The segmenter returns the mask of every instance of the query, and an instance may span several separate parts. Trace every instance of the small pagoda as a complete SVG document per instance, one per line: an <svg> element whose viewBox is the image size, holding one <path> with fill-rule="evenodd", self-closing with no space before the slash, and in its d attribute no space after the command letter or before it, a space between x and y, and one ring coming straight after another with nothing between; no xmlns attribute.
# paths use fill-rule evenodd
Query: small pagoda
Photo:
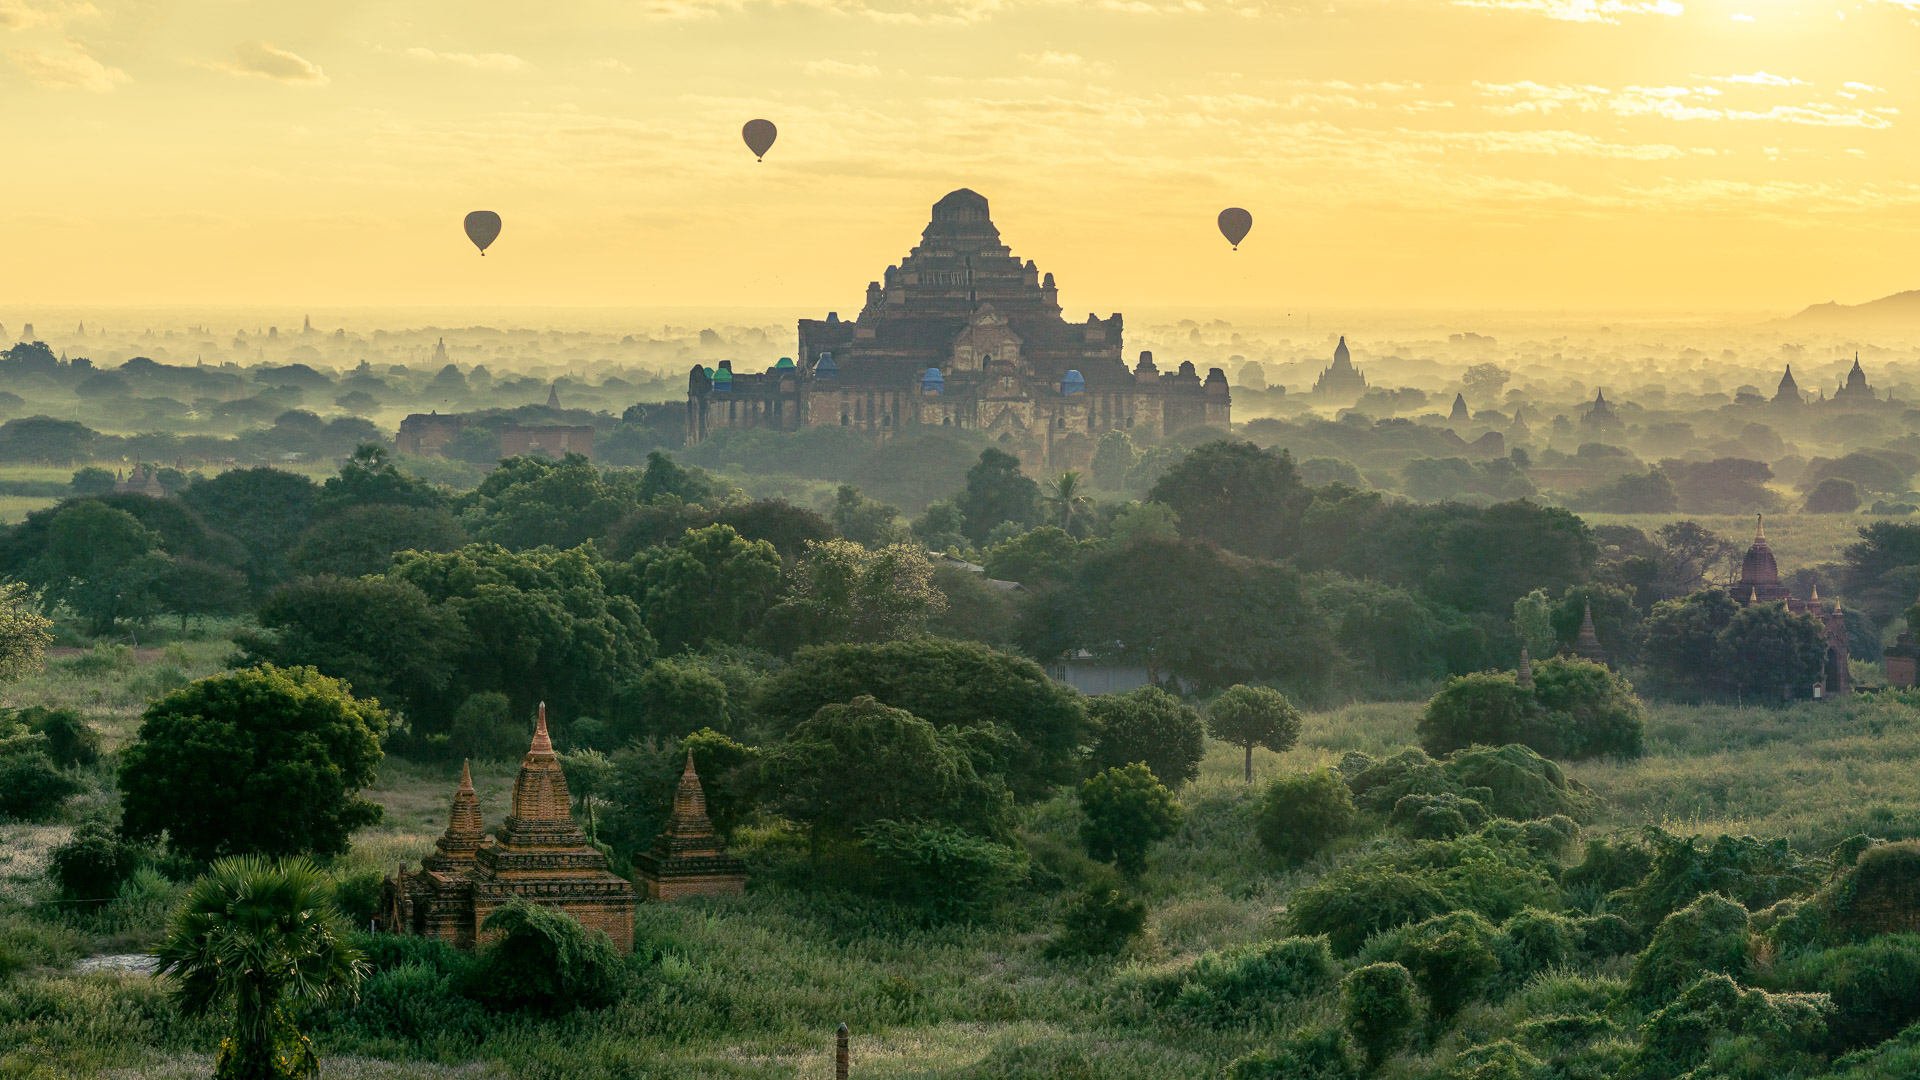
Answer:
<svg viewBox="0 0 1920 1080"><path fill-rule="evenodd" d="M1582 624L1578 631L1572 652L1578 657L1603 666L1607 664L1607 655L1604 648L1598 639L1593 620L1590 599L1584 605Z"/></svg>
<svg viewBox="0 0 1920 1080"><path fill-rule="evenodd" d="M416 875L402 870L383 890L383 930L439 938L464 949L486 941L485 922L495 910L518 899L566 912L590 929L604 930L621 951L631 950L636 893L629 882L611 872L606 855L591 845L572 816L570 794L548 731L543 702L530 749L522 761L514 787L512 811L495 837L486 836L468 768L454 797L449 826Z"/></svg>
<svg viewBox="0 0 1920 1080"><path fill-rule="evenodd" d="M668 823L649 851L637 854L633 860L648 900L665 902L692 896L731 896L743 894L745 877L742 860L726 852L707 814L704 792L689 750Z"/></svg>

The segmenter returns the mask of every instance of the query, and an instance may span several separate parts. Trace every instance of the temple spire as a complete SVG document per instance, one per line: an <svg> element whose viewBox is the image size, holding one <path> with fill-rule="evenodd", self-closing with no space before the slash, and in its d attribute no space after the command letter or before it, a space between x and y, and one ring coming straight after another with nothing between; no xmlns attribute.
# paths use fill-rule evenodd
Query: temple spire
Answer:
<svg viewBox="0 0 1920 1080"><path fill-rule="evenodd" d="M1764 539L1764 514L1760 512L1757 516L1757 524L1756 539Z"/></svg>
<svg viewBox="0 0 1920 1080"><path fill-rule="evenodd" d="M1517 674L1517 681L1520 686L1531 688L1534 682L1530 655L1526 646L1522 644Z"/></svg>
<svg viewBox="0 0 1920 1080"><path fill-rule="evenodd" d="M1590 599L1585 602L1582 621L1573 650L1576 655L1584 659L1603 665L1607 663L1604 648L1598 640L1592 615Z"/></svg>
<svg viewBox="0 0 1920 1080"><path fill-rule="evenodd" d="M545 704L543 700L538 707L536 729L529 753L538 754L550 754L554 752L547 725Z"/></svg>

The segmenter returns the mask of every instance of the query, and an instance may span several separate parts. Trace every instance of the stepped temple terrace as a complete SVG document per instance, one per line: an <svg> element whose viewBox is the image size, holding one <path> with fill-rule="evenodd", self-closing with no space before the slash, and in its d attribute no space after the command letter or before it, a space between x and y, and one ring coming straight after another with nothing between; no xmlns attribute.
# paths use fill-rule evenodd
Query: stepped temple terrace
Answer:
<svg viewBox="0 0 1920 1080"><path fill-rule="evenodd" d="M631 950L636 892L630 883L611 872L606 855L591 845L572 817L569 790L548 732L543 703L532 744L518 771L510 814L497 836L486 836L469 769L464 767L445 834L436 841L436 852L422 860L420 872L409 875L404 866L383 887L380 928L390 932L436 937L462 949L485 940L482 926L495 909L519 899L566 912L588 928L605 931L622 951Z"/></svg>
<svg viewBox="0 0 1920 1080"><path fill-rule="evenodd" d="M1053 276L1011 254L990 218L987 198L962 188L938 200L918 245L869 286L857 319L800 320L797 363L788 357L762 373L735 372L727 360L714 369L695 366L688 377L687 442L698 443L719 429L760 427L784 430L829 424L857 428L881 438L913 424L983 429L1031 470L1087 469L1100 433L1136 429L1157 439L1196 426L1227 427L1230 415L1229 384L1222 368L1211 368L1203 380L1190 361L1165 374L1146 351L1130 371L1123 357L1121 314L1071 323L1063 317Z"/></svg>

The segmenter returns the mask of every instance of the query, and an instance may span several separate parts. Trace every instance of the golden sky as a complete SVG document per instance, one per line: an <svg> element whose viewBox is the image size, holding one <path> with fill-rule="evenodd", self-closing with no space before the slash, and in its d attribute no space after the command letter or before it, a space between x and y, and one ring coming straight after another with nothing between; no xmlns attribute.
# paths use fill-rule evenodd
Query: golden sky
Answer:
<svg viewBox="0 0 1920 1080"><path fill-rule="evenodd" d="M1920 0L1325 0L1318 4L1215 0L0 0L0 122L10 161L0 185L0 298L60 304L739 305L858 309L865 283L907 251L939 195L961 185L984 193L1013 251L1057 275L1069 314L1150 306L1762 310L1920 288ZM502 214L504 234L484 260L460 236L461 216L479 207ZM1253 234L1231 253L1212 221L1229 204L1252 211ZM779 143L756 165L738 132L756 115L779 124Z"/></svg>

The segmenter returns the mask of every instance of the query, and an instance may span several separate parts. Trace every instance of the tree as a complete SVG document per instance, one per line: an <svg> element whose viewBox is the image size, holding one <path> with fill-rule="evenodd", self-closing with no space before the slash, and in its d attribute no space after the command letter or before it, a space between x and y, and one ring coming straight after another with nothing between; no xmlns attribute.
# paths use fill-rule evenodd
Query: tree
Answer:
<svg viewBox="0 0 1920 1080"><path fill-rule="evenodd" d="M1034 662L975 643L920 639L880 644L851 644L802 649L788 666L764 679L754 696L759 711L775 733L791 732L824 706L850 701L865 694L924 719L942 730L974 731L969 741L988 764L986 771L1003 775L1009 787L1023 801L1039 800L1077 774L1082 750L1093 734L1083 701L1075 691L1052 681Z"/></svg>
<svg viewBox="0 0 1920 1080"><path fill-rule="evenodd" d="M1064 529L1049 524L1011 537L988 548L982 555L987 576L998 580L1019 582L1029 587L1069 580L1081 557L1094 549L1094 542L1074 540Z"/></svg>
<svg viewBox="0 0 1920 1080"><path fill-rule="evenodd" d="M390 566L394 554L403 551L445 552L459 549L469 540L458 520L445 508L402 505L360 505L327 516L305 529L286 556L292 570L302 575L332 575L349 578L382 573Z"/></svg>
<svg viewBox="0 0 1920 1080"><path fill-rule="evenodd" d="M1656 603L1646 622L1645 657L1657 685L1670 692L1687 692L1699 695L1715 695L1732 688L1723 664L1720 636L1741 608L1723 589L1712 588Z"/></svg>
<svg viewBox="0 0 1920 1080"><path fill-rule="evenodd" d="M1556 734L1557 751L1535 744L1534 748L1543 754L1580 760L1598 756L1637 757L1642 753L1646 710L1628 680L1608 667L1571 657L1554 657L1534 665L1533 697L1545 716L1545 726Z"/></svg>
<svg viewBox="0 0 1920 1080"><path fill-rule="evenodd" d="M248 583L245 576L237 570L189 558L169 558L153 584L153 594L159 608L179 615L182 633L190 617L210 617L239 614L249 607Z"/></svg>
<svg viewBox="0 0 1920 1080"><path fill-rule="evenodd" d="M1558 651L1559 639L1553 624L1554 603L1543 589L1535 589L1513 602L1513 622L1516 635L1532 656L1544 658Z"/></svg>
<svg viewBox="0 0 1920 1080"><path fill-rule="evenodd" d="M965 549L970 546L964 530L964 519L958 508L951 502L937 501L929 504L921 516L912 523L911 534L930 551L939 552Z"/></svg>
<svg viewBox="0 0 1920 1080"><path fill-rule="evenodd" d="M1236 557L1204 541L1144 541L1123 550L1106 546L1083 559L1070 587L1029 594L1015 635L1025 653L1049 660L1075 648L1146 668L1155 681L1174 674L1189 689L1208 691L1247 681L1312 686L1325 676L1332 660L1323 643L1329 635L1325 620L1307 597L1299 574L1287 566Z"/></svg>
<svg viewBox="0 0 1920 1080"><path fill-rule="evenodd" d="M291 581L272 592L255 615L260 629L243 629L235 636L247 661L288 667L309 666L351 685L359 693L400 707L417 729L443 731L455 708L468 696L453 684L466 648L467 626L458 614L428 597L417 585L388 578L349 579L324 577Z"/></svg>
<svg viewBox="0 0 1920 1080"><path fill-rule="evenodd" d="M123 752L119 775L124 807L123 829L133 838L158 837L163 831L176 849L202 860L228 854L336 856L347 849L353 830L381 819L380 807L359 797L359 790L373 783L389 718L378 703L355 699L341 683L310 668L283 669L266 665L208 677L164 697L147 708L135 743Z"/></svg>
<svg viewBox="0 0 1920 1080"><path fill-rule="evenodd" d="M1659 568L1656 584L1661 599L1683 596L1718 578L1720 570L1740 556L1740 547L1691 520L1666 524L1656 531L1654 537L1659 549Z"/></svg>
<svg viewBox="0 0 1920 1080"><path fill-rule="evenodd" d="M1085 494L1081 474L1076 471L1070 470L1060 474L1050 482L1045 494L1045 500L1052 509L1054 519L1062 530L1070 535L1077 535L1074 527L1076 515L1084 513L1092 504L1091 498Z"/></svg>
<svg viewBox="0 0 1920 1080"><path fill-rule="evenodd" d="M1146 854L1153 843L1171 836L1182 816L1170 790L1159 782L1145 764L1136 762L1126 766L1108 769L1083 782L1078 795L1082 816L1079 835L1092 858L1114 863L1121 872L1133 878L1144 872Z"/></svg>
<svg viewBox="0 0 1920 1080"><path fill-rule="evenodd" d="M669 499L685 503L699 503L711 498L715 491L714 486L703 471L678 466L670 455L656 450L648 454L637 493L641 502L650 504Z"/></svg>
<svg viewBox="0 0 1920 1080"><path fill-rule="evenodd" d="M1827 649L1825 629L1818 617L1790 612L1783 603L1754 603L1742 608L1719 634L1719 651L1736 693L1765 700L1777 700L1794 694L1822 679Z"/></svg>
<svg viewBox="0 0 1920 1080"><path fill-rule="evenodd" d="M559 461L537 456L507 458L476 488L473 507L464 513L475 538L517 551L543 546L570 548L607 535L613 526L645 502L638 489L646 483L619 482L595 467L585 456L570 453Z"/></svg>
<svg viewBox="0 0 1920 1080"><path fill-rule="evenodd" d="M1580 493L1576 504L1580 509L1611 513L1671 513L1679 509L1679 496L1669 476L1657 466L1644 473L1627 473L1606 484L1586 489Z"/></svg>
<svg viewBox="0 0 1920 1080"><path fill-rule="evenodd" d="M622 700L631 704L614 726L615 734L627 738L646 737L674 739L702 729L726 730L732 728L727 715L728 689L720 679L694 661L662 658L651 663Z"/></svg>
<svg viewBox="0 0 1920 1080"><path fill-rule="evenodd" d="M779 593L783 570L781 558L770 542L745 540L729 526L717 524L689 531L669 548L637 556L633 567L639 580L639 604L647 626L666 652L703 648L711 644L740 644L760 630Z"/></svg>
<svg viewBox="0 0 1920 1080"><path fill-rule="evenodd" d="M1007 827L1011 804L998 781L980 778L974 767L965 731L938 728L917 716L863 695L848 703L824 706L766 753L762 766L762 780L776 810L806 827L816 839L854 840L861 829L882 821L915 821L958 826L984 836L1001 835Z"/></svg>
<svg viewBox="0 0 1920 1080"><path fill-rule="evenodd" d="M1858 510L1862 502L1859 487L1851 480L1840 477L1829 476L1818 483L1806 496L1804 508L1806 513L1851 513Z"/></svg>
<svg viewBox="0 0 1920 1080"><path fill-rule="evenodd" d="M91 459L98 433L78 422L54 419L41 415L10 420L0 425L0 460L38 462L67 465Z"/></svg>
<svg viewBox="0 0 1920 1080"><path fill-rule="evenodd" d="M769 542L784 560L797 559L802 553L807 543L834 539L834 526L813 510L794 506L779 498L745 503L724 508L714 518L714 523L731 527L746 540Z"/></svg>
<svg viewBox="0 0 1920 1080"><path fill-rule="evenodd" d="M1205 749L1205 729L1198 711L1158 687L1148 685L1124 694L1103 695L1090 699L1087 709L1099 732L1089 764L1096 771L1137 763L1144 763L1160 782L1172 788L1197 777Z"/></svg>
<svg viewBox="0 0 1920 1080"><path fill-rule="evenodd" d="M862 495L854 485L842 484L838 488L829 520L842 538L870 548L882 547L904 541L909 532L899 523L899 508Z"/></svg>
<svg viewBox="0 0 1920 1080"><path fill-rule="evenodd" d="M233 1017L232 1036L223 1042L215 1065L214 1080L271 1080L318 1075L318 1063L310 1042L294 1022L301 1008L326 1006L352 994L367 970L363 958L349 942L346 922L331 902L332 887L327 877L307 861L274 862L256 857L223 859L192 886L156 952L160 962L155 974L169 980L173 996L184 1014L201 1017L230 1006Z"/></svg>
<svg viewBox="0 0 1920 1080"><path fill-rule="evenodd" d="M963 533L975 545L983 544L997 526L1010 522L1024 527L1039 521L1041 499L1038 485L1021 473L1019 458L1003 451L989 448L981 453L979 460L967 473L965 487L954 502L963 519Z"/></svg>
<svg viewBox="0 0 1920 1080"><path fill-rule="evenodd" d="M946 599L932 585L933 563L925 551L915 545L897 544L875 551L846 540L811 543L790 577L787 596L768 613L769 637L786 651L807 643L841 641L881 641L911 637L923 632L928 619L946 608Z"/></svg>
<svg viewBox="0 0 1920 1080"><path fill-rule="evenodd" d="M531 725L516 718L506 695L490 690L469 695L454 712L446 734L449 748L463 758L494 762L514 761L525 753L529 742Z"/></svg>
<svg viewBox="0 0 1920 1080"><path fill-rule="evenodd" d="M1127 487L1128 475L1136 460L1136 453L1132 442L1126 431L1109 431L1099 438L1091 464L1092 480L1097 487L1109 491L1124 491Z"/></svg>
<svg viewBox="0 0 1920 1080"><path fill-rule="evenodd" d="M1170 541L1179 539L1178 517L1170 508L1161 503L1133 501L1126 504L1115 513L1110 525L1109 539L1112 544L1124 548L1146 540Z"/></svg>
<svg viewBox="0 0 1920 1080"><path fill-rule="evenodd" d="M1170 507L1178 515L1183 535L1212 542L1229 550L1254 557L1277 558L1293 554L1298 541L1301 521L1311 496L1298 477L1289 453L1264 450L1250 442L1217 441L1200 446L1179 461L1153 484L1147 498Z"/></svg>
<svg viewBox="0 0 1920 1080"><path fill-rule="evenodd" d="M1485 404L1492 403L1511 378L1511 373L1497 364L1488 362L1471 365L1462 376L1463 392L1474 401Z"/></svg>
<svg viewBox="0 0 1920 1080"><path fill-rule="evenodd" d="M111 491L118 482L113 472L97 466L86 466L76 471L69 482L74 495L83 496L104 494Z"/></svg>
<svg viewBox="0 0 1920 1080"><path fill-rule="evenodd" d="M215 477L195 482L182 491L179 499L213 529L236 538L245 549L243 569L253 589L261 594L288 577L287 554L314 520L322 489L305 476L271 467L226 470Z"/></svg>
<svg viewBox="0 0 1920 1080"><path fill-rule="evenodd" d="M597 803L606 801L614 780L615 765L612 759L598 750L586 749L566 752L559 757L570 793L575 803L575 812L583 816L586 822L586 831L590 841L598 843L598 825L595 811Z"/></svg>
<svg viewBox="0 0 1920 1080"><path fill-rule="evenodd" d="M0 584L0 682L11 681L41 670L45 648L52 642L51 621L30 608L30 598L25 583L14 582Z"/></svg>
<svg viewBox="0 0 1920 1080"><path fill-rule="evenodd" d="M1222 691L1208 706L1208 721L1213 737L1243 748L1245 756L1245 782L1252 782L1252 755L1254 747L1261 746L1279 754L1291 749L1297 740L1303 722L1300 714L1283 694L1268 687L1240 684Z"/></svg>
<svg viewBox="0 0 1920 1080"><path fill-rule="evenodd" d="M446 507L450 499L444 491L399 469L386 449L376 444L362 444L357 447L335 476L331 477L322 485L314 508L316 513L332 513L355 505L402 505L424 507Z"/></svg>
<svg viewBox="0 0 1920 1080"><path fill-rule="evenodd" d="M1659 463L1660 469L1670 477L1679 496L1681 510L1688 513L1742 513L1763 512L1773 509L1779 499L1766 485L1773 477L1772 468L1762 461L1731 457L1702 462L1665 459Z"/></svg>
<svg viewBox="0 0 1920 1080"><path fill-rule="evenodd" d="M69 505L53 518L47 528L47 550L37 573L49 599L57 599L88 620L95 635L108 635L122 618L145 616L154 608L153 587L165 569L164 555L158 551L159 538L132 515L96 500L82 500Z"/></svg>

